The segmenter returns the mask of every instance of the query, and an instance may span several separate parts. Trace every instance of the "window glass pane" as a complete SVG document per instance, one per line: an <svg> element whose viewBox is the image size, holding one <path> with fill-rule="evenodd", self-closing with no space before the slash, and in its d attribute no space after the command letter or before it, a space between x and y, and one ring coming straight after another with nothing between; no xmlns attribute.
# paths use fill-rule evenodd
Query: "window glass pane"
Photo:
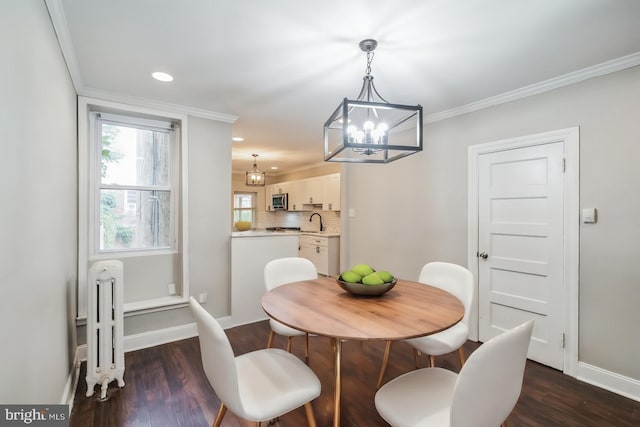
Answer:
<svg viewBox="0 0 640 427"><path fill-rule="evenodd" d="M102 123L101 129L102 153L101 170L102 184L119 185L142 185L149 186L153 185L164 186L169 185L169 133L165 132L131 127L107 123Z"/></svg>
<svg viewBox="0 0 640 427"><path fill-rule="evenodd" d="M252 193L236 193L238 194L234 194L234 207L237 208L251 208L254 206L253 202L254 198L254 194Z"/></svg>
<svg viewBox="0 0 640 427"><path fill-rule="evenodd" d="M148 249L167 248L172 246L170 228L171 221L170 204L170 192L164 191L111 190L101 189L100 194L100 250L137 249Z"/></svg>
<svg viewBox="0 0 640 427"><path fill-rule="evenodd" d="M239 221L244 221L253 222L255 211L255 202L257 195L256 193L234 193L234 210L233 214L234 218L234 222Z"/></svg>
<svg viewBox="0 0 640 427"><path fill-rule="evenodd" d="M237 221L246 221L253 222L253 209L235 209L234 212L234 222Z"/></svg>

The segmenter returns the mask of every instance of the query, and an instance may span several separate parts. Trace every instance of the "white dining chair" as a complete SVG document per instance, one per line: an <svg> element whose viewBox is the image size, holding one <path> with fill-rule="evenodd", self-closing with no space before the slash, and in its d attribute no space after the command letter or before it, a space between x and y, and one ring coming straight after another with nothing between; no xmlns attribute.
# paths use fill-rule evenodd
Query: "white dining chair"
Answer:
<svg viewBox="0 0 640 427"><path fill-rule="evenodd" d="M469 358L458 374L446 369L430 367L411 371L390 381L379 389L375 396L375 406L382 418L394 427L487 427L506 426L506 420L518 401L521 391L528 347L535 321L531 320L493 338L478 348Z"/></svg>
<svg viewBox="0 0 640 427"><path fill-rule="evenodd" d="M255 422L259 426L262 421L269 421L304 405L309 427L316 427L311 401L319 396L321 388L320 381L313 371L297 357L280 349L264 349L251 352L235 357L230 343L221 325L191 296L190 306L196 320L200 345L202 363L206 377L222 403L212 426L219 427L228 408L239 417Z"/></svg>
<svg viewBox="0 0 640 427"><path fill-rule="evenodd" d="M453 352L457 350L461 366L466 362L463 347L468 338L469 332L468 324L474 293L474 279L472 274L468 269L456 264L444 262L432 262L423 266L419 276L418 282L440 288L454 295L462 302L465 312L461 321L452 327L441 332L423 337L409 339L404 341L413 347L415 364L418 369L418 357L421 353L429 356L429 366L433 367L435 363L435 357ZM381 386L388 362L391 346L390 340L386 346L377 386Z"/></svg>
<svg viewBox="0 0 640 427"><path fill-rule="evenodd" d="M264 279L267 292L268 291L285 284L299 281L317 279L318 275L315 265L309 259L298 257L286 257L273 260L267 263L264 269ZM287 351L291 352L291 342L293 337L298 336L305 336L305 360L308 361L309 353L309 338L308 334L285 325L273 319L269 319L270 328L271 328L267 344L267 348L271 347L275 333L276 334L287 337Z"/></svg>

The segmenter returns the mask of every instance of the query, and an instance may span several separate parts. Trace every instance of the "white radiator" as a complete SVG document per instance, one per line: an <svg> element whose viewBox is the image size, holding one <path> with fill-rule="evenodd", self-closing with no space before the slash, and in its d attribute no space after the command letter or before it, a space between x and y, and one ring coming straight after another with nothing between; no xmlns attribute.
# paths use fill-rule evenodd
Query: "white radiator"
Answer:
<svg viewBox="0 0 640 427"><path fill-rule="evenodd" d="M86 377L87 387L86 397L92 396L96 384L101 385L101 400L106 399L108 384L117 379L119 388L124 386L124 380L123 321L123 263L118 260L108 260L94 263L89 270L88 282L87 345L88 350L87 359L87 373Z"/></svg>

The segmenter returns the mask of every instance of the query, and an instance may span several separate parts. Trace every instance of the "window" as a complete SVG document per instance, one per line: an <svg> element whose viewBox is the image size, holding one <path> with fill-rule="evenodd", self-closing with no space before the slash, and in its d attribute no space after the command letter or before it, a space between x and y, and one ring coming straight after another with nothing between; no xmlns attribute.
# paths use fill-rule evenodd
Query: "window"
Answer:
<svg viewBox="0 0 640 427"><path fill-rule="evenodd" d="M177 205L175 161L175 128L171 123L95 112L94 154L95 165L93 169L95 188L94 219L95 253L99 254L108 252L172 250L176 249L176 227Z"/></svg>
<svg viewBox="0 0 640 427"><path fill-rule="evenodd" d="M238 221L243 221L254 222L255 216L255 207L256 193L234 193L234 208L233 219L234 223Z"/></svg>

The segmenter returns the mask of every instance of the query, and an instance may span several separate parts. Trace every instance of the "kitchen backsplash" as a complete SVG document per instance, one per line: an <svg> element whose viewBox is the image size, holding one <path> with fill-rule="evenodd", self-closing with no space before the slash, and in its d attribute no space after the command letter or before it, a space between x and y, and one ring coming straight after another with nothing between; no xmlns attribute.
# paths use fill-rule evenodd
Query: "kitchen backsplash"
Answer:
<svg viewBox="0 0 640 427"><path fill-rule="evenodd" d="M329 211L315 210L310 212L273 212L261 211L257 212L257 224L252 225L254 229L264 229L268 227L298 227L303 231L319 231L320 224L318 216L314 216L311 222L309 220L313 213L321 214L324 231L331 233L340 233L341 228L340 211Z"/></svg>

